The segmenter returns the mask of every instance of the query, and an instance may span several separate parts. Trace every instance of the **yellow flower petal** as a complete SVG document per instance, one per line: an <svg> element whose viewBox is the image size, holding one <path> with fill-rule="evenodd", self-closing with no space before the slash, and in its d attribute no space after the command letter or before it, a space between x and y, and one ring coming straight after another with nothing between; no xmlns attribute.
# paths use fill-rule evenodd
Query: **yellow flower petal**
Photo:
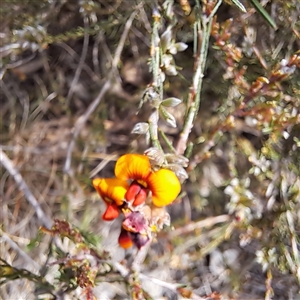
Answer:
<svg viewBox="0 0 300 300"><path fill-rule="evenodd" d="M147 180L148 186L152 193L152 201L154 205L160 207L168 205L174 201L178 195L181 189L180 183L175 173L170 170L166 169L161 169L151 173Z"/></svg>
<svg viewBox="0 0 300 300"><path fill-rule="evenodd" d="M119 206L123 204L125 194L129 186L127 182L119 179L117 178L95 178L93 181L93 185L96 190L99 194L103 200L107 202L112 201L116 203Z"/></svg>
<svg viewBox="0 0 300 300"><path fill-rule="evenodd" d="M147 156L138 154L125 154L118 159L115 166L115 173L116 177L123 180L127 180L130 179L142 181L144 183L149 175L151 171L151 167L150 162Z"/></svg>

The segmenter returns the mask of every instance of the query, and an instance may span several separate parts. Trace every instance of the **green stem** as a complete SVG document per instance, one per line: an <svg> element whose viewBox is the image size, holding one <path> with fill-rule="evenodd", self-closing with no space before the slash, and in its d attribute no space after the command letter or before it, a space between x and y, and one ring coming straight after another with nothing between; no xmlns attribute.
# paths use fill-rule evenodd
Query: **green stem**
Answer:
<svg viewBox="0 0 300 300"><path fill-rule="evenodd" d="M195 47L194 49L195 53L195 71L192 85L190 95L189 93L188 113L184 123L182 131L176 149L179 154L183 154L186 148L188 139L190 133L194 123L200 107L201 99L201 94L203 79L203 73L205 69L207 58L209 43L209 41L213 19L213 18L221 4L222 4L222 0L218 0L214 8L209 16L207 18L204 14L201 19L199 17L196 21L194 25L194 32L197 36L195 38L195 42L200 42L200 36L202 39L199 54ZM198 9L200 12L200 5L199 0L197 0L196 3Z"/></svg>
<svg viewBox="0 0 300 300"><path fill-rule="evenodd" d="M161 17L158 10L157 6L155 6L153 10L153 26L151 38L151 62L153 77L153 82L154 86L160 89L161 89L160 68L160 56L161 58L160 52L160 48L158 44L159 38L159 33L158 31L160 23L160 19Z"/></svg>
<svg viewBox="0 0 300 300"><path fill-rule="evenodd" d="M171 152L174 152L172 153L176 154L176 151L172 144L172 143L162 130L158 129L163 139L169 148Z"/></svg>
<svg viewBox="0 0 300 300"><path fill-rule="evenodd" d="M203 75L205 68L206 64L209 45L209 42L213 18L221 4L222 4L222 0L218 0L218 1L215 6L208 18L202 17L201 21L202 25L203 40L202 40L199 59L197 69L195 75L195 82L194 80L195 85L193 86L197 86L195 100L195 109L193 118L194 120L197 115L200 107L201 98L201 94L203 79L204 75ZM200 27L198 23L198 30L200 30Z"/></svg>
<svg viewBox="0 0 300 300"><path fill-rule="evenodd" d="M151 115L148 121L149 127L149 132L151 141L154 147L158 148L158 149L162 150L162 147L158 139L158 128L157 121L158 123L159 113L157 109L151 114Z"/></svg>
<svg viewBox="0 0 300 300"><path fill-rule="evenodd" d="M151 38L151 62L153 77L153 85L159 90L160 99L163 99L163 83L160 76L160 63L161 57L160 48L157 42L159 39L159 33L158 31L160 23L160 16L157 7L154 8L153 19L154 19L153 24L153 30ZM161 150L163 149L158 139L158 125L157 123L159 119L159 113L157 108L156 111L152 113L148 121L150 138L153 146Z"/></svg>

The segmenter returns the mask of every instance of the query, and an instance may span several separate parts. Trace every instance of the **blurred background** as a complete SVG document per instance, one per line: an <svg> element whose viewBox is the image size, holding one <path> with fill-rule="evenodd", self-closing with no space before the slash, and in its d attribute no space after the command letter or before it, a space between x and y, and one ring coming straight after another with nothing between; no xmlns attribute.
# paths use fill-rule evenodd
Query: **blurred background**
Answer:
<svg viewBox="0 0 300 300"><path fill-rule="evenodd" d="M114 261L123 261L135 254L134 249L125 251L117 245L119 222L105 224L101 218L105 206L92 187L90 179L96 176L113 177L114 163L120 155L130 152L142 153L148 146L143 136L133 135L131 131L136 123L148 121L149 111L144 108L137 114L139 104L145 89L152 79L149 69L153 6L155 1L113 0L39 0L1 0L0 44L1 108L0 128L1 168L0 193L1 201L0 294L3 299L82 299L82 294L75 288L65 289L64 278L57 265L48 263L57 260L51 236L40 232L40 226L46 227L56 219L66 220L88 236L101 251L107 251ZM299 1L274 0L261 2L277 27L276 31L249 1L242 1L248 12L242 12L230 1L224 1L218 11L216 21L223 30L230 20L228 45L226 49L216 45L216 34L212 33L203 81L200 110L189 139L194 145L190 158L194 165L189 171L189 179L183 184L181 197L168 208L173 225L160 234L150 250L142 270L144 274L173 284L180 283L187 287L195 299L299 299L300 265L299 251L300 207L300 79L299 64L288 63L300 47ZM165 16L166 7L172 2L176 24L172 29L177 41L186 43L189 47L175 56L176 65L180 67L179 75L167 78L164 84L165 97L176 97L184 101L172 111L177 123L174 129L162 122L159 127L175 145L178 139L184 123L188 95L194 73L193 28L194 1L187 1L193 12L187 16L184 11L184 1L158 1L156 5L162 13L162 33L171 21ZM116 270L101 276L93 294L99 299L129 299L128 285L116 278ZM284 81L278 80L251 98L244 112L234 116L234 124L225 124L227 118L237 107L259 77L271 78L277 70L287 75ZM181 299L185 294L146 279L142 286L152 299ZM40 280L19 270L25 269L53 285L53 294L43 288ZM230 67L228 48L239 51L241 58ZM72 253L74 244L62 238L61 245L65 255ZM240 72L242 79L238 82L233 70ZM5 264L17 269L3 269ZM192 231L185 226L192 223Z"/></svg>

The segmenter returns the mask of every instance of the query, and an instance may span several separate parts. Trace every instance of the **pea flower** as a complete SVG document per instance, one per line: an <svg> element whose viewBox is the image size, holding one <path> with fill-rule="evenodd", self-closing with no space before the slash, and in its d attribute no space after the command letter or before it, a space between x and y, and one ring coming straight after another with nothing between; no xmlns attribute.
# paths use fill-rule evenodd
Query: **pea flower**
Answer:
<svg viewBox="0 0 300 300"><path fill-rule="evenodd" d="M103 200L107 204L107 208L102 217L103 220L110 221L116 219L119 215L119 207L123 204L126 192L129 186L127 182L123 180L116 178L95 178L92 183L94 187Z"/></svg>
<svg viewBox="0 0 300 300"><path fill-rule="evenodd" d="M125 195L126 200L133 203L134 206L141 204L146 200L148 192L151 191L152 195L152 201L154 205L160 207L168 205L174 201L178 195L181 189L180 183L175 173L167 169L160 169L157 171L152 170L149 158L147 156L138 154L125 154L117 160L115 168L115 174L118 179L126 181L127 180L133 180Z"/></svg>
<svg viewBox="0 0 300 300"><path fill-rule="evenodd" d="M150 239L148 233L148 225L149 225L144 216L141 212L137 211L131 212L127 212L123 211L125 216L124 220L122 223L122 227L121 232L119 238L119 242L120 246L126 249L134 245L140 250L145 244L147 244Z"/></svg>

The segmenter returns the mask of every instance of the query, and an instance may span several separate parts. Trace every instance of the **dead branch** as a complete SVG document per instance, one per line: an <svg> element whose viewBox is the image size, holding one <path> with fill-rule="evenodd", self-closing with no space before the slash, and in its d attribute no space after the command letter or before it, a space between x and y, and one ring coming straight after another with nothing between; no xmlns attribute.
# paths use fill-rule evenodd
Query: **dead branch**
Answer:
<svg viewBox="0 0 300 300"><path fill-rule="evenodd" d="M8 157L2 150L0 147L0 161L1 163L8 172L14 179L15 181L18 185L20 190L24 193L25 197L29 203L34 209L39 220L41 224L47 228L51 228L52 222L46 215L38 202L28 186L19 172Z"/></svg>

